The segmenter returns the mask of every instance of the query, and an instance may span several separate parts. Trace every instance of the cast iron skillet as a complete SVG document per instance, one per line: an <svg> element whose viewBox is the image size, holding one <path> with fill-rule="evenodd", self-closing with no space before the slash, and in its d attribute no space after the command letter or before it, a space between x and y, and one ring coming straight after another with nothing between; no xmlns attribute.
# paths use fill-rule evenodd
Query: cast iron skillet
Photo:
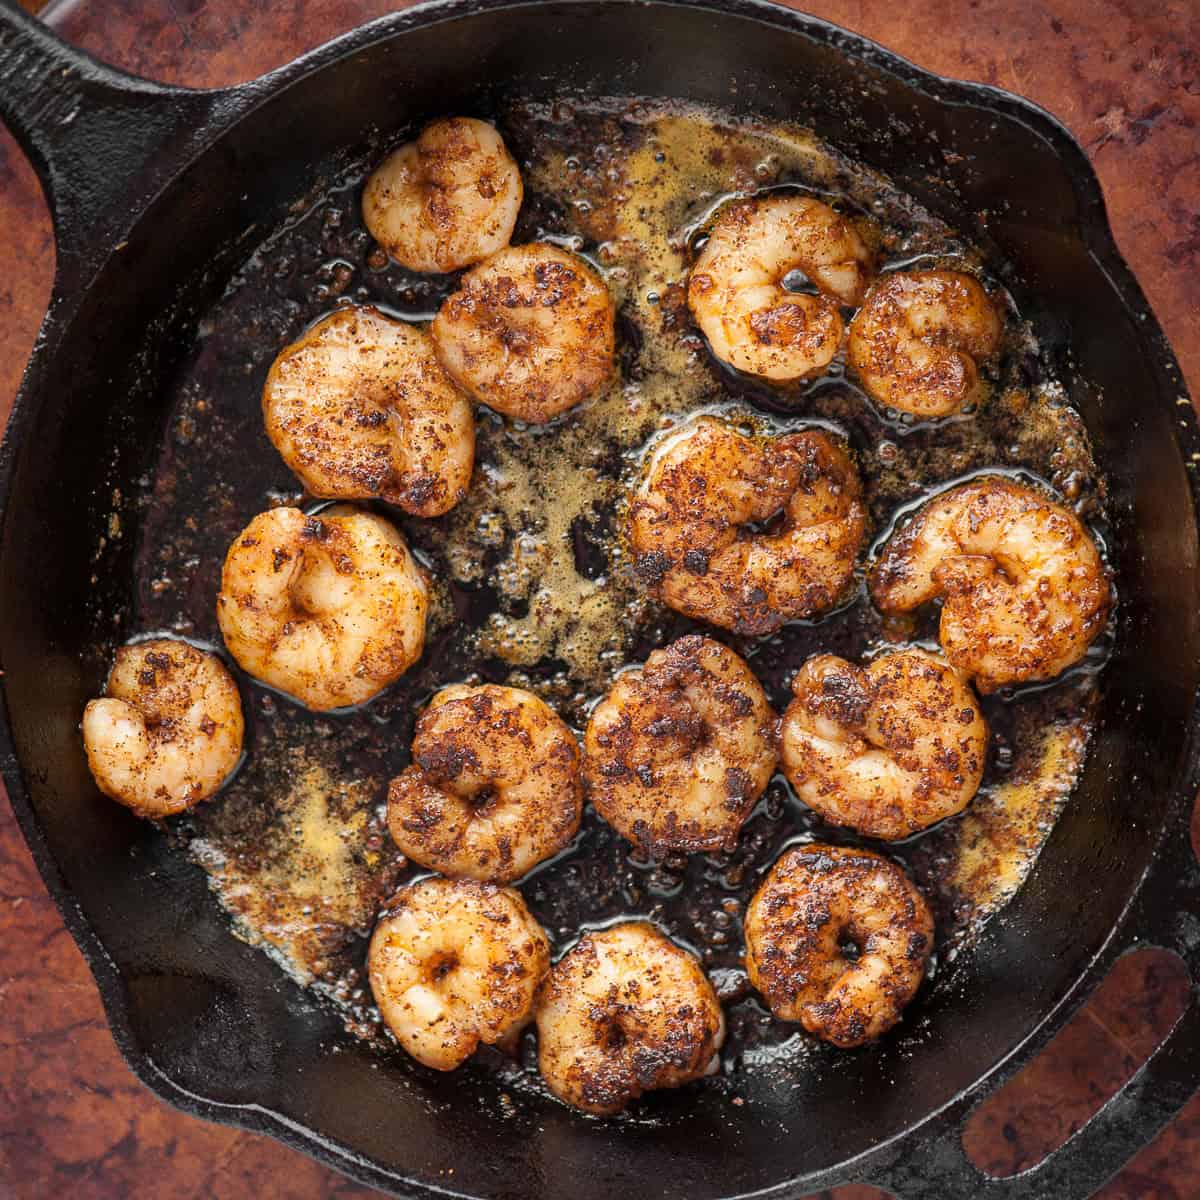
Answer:
<svg viewBox="0 0 1200 1200"><path fill-rule="evenodd" d="M365 1181L407 1195L638 1197L792 1196L857 1177L905 1197L1085 1197L1179 1110L1200 1080L1200 1008L1194 998L1160 1050L1083 1130L1038 1168L1008 1181L985 1180L963 1155L959 1134L968 1111L1048 1039L1120 954L1145 943L1171 948L1200 971L1200 879L1187 834L1198 771L1196 693L1200 675L1200 566L1193 471L1200 454L1196 422L1175 360L1108 232L1097 182L1081 150L1046 113L996 90L939 79L838 28L755 0L558 0L540 5L497 0L427 4L368 25L253 83L212 93L167 88L113 71L66 47L4 0L0 9L0 110L39 169L54 217L59 255L53 299L9 428L0 469L0 655L3 667L3 769L12 803L46 882L96 975L119 1046L145 1084L186 1111L272 1134ZM504 1117L492 1076L436 1077L368 1052L262 956L233 939L198 870L180 860L151 827L96 799L78 740L78 716L94 685L94 617L124 605L139 514L124 501L125 533L94 560L114 488L132 497L163 436L165 384L201 313L257 239L324 169L363 144L366 133L482 106L512 87L537 96L595 91L685 97L797 120L885 172L1012 265L1006 281L1071 379L1110 484L1122 615L1097 738L1083 779L1026 887L927 1007L925 1044L905 1056L894 1041L839 1058L837 1068L779 1091L747 1074L740 1107L713 1087L664 1096L653 1123L590 1122L548 1102Z"/></svg>

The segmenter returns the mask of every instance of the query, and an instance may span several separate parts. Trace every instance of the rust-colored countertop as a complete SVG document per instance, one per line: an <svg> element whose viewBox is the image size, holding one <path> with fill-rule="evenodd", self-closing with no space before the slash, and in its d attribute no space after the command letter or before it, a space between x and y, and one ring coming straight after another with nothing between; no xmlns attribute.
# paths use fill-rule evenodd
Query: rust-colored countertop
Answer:
<svg viewBox="0 0 1200 1200"><path fill-rule="evenodd" d="M1059 117L1087 148L1103 183L1118 243L1138 276L1180 358L1194 397L1200 392L1200 5L1193 0L1058 0L814 0L809 11L867 35L937 72L998 85L1034 99ZM188 1118L164 1106L137 1083L115 1050L92 978L47 896L5 801L0 801L0 1199L31 1200L66 1194L81 1200L133 1197L283 1200L367 1196L371 1193L270 1140ZM250 77L397 5L374 0L66 0L51 6L51 20L63 36L109 62L162 81L218 86ZM970 1144L978 1159L1003 1175L1035 1161L1136 1067L1169 1026L1186 985L1169 965L1149 955L1127 958L1089 1006L971 1129ZM6 134L0 133L0 218L7 242L0 285L0 422L6 415L48 296L53 262L51 230L32 172ZM1200 1193L1200 1100L1100 1194L1107 1199L1189 1200ZM851 1187L837 1191L838 1200L867 1200L881 1195L870 1188Z"/></svg>

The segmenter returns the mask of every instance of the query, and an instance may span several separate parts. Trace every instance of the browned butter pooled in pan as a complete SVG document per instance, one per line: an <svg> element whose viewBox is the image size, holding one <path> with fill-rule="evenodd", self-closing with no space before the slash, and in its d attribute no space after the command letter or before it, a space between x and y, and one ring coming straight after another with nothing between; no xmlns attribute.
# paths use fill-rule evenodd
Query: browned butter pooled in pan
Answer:
<svg viewBox="0 0 1200 1200"><path fill-rule="evenodd" d="M696 626L656 605L639 592L619 542L623 498L637 477L648 440L694 411L718 411L759 430L824 423L847 436L863 475L875 537L931 490L986 468L1026 474L1054 486L1101 533L1103 495L1083 428L1014 307L989 402L978 412L924 427L890 419L844 378L840 359L821 381L775 392L717 367L692 324L683 298L687 268L720 201L735 193L780 187L810 191L856 215L886 264L959 265L997 283L976 250L877 175L827 149L802 130L748 123L697 110L617 99L580 105L513 105L493 115L523 170L527 197L515 241L548 238L587 256L604 276L617 302L619 372L606 392L545 428L522 427L480 409L477 468L469 497L447 516L423 522L386 508L437 579L427 653L399 684L362 710L319 716L248 682L248 760L225 792L172 825L181 850L203 866L240 935L344 1008L348 1029L369 1037L379 1028L363 979L366 934L394 885L414 874L390 843L381 814L387 780L405 766L416 710L441 684L478 679L532 688L581 730L589 708L621 667ZM251 516L274 503L310 503L264 436L259 394L277 350L340 302L372 303L410 320L428 321L455 280L414 276L389 263L362 228L358 205L366 162L296 205L293 218L264 241L204 320L177 383L168 431L150 491L138 568L135 626L217 643L214 604L225 549ZM731 853L643 862L589 811L577 841L520 887L560 950L585 926L632 914L648 917L699 952L730 1004L726 1070L826 1053L793 1027L774 1022L747 992L740 966L743 906L783 845L800 838L855 840L823 825L775 780ZM946 985L945 961L1018 889L1070 793L1086 751L1103 645L1058 683L985 700L994 739L983 790L964 815L886 851L904 860L936 906L941 966L928 988ZM851 604L815 623L795 623L762 643L718 635L747 657L780 711L796 666L818 650L856 658L898 638L933 644L934 620L884 629L860 587ZM920 1038L919 1003L894 1037Z"/></svg>

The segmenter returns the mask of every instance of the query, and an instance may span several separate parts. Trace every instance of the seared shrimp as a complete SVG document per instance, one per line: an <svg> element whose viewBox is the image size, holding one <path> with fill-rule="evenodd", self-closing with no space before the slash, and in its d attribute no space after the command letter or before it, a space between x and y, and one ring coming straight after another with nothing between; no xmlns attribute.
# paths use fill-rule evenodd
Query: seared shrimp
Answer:
<svg viewBox="0 0 1200 1200"><path fill-rule="evenodd" d="M855 848L810 844L789 850L778 860L748 906L745 922L746 964L751 984L762 994L774 1016L784 1021L799 1021L806 1030L839 1047L851 1048L875 1039L894 1026L921 983L932 947L934 923L926 900L899 866L875 853Z"/></svg>
<svg viewBox="0 0 1200 1200"><path fill-rule="evenodd" d="M412 749L413 763L391 782L388 794L388 822L394 841L408 857L443 874L504 883L517 878L561 849L579 828L582 804L579 752L574 736L557 714L535 695L520 689L489 685L475 687L456 685L438 692L418 721Z"/></svg>
<svg viewBox="0 0 1200 1200"><path fill-rule="evenodd" d="M854 227L828 205L806 196L774 195L731 203L722 211L691 272L688 289L688 305L715 356L741 371L781 382L800 380L825 369L840 348L844 330L838 304L859 304L873 269L871 256ZM815 294L788 291L784 282L799 271L818 289Z"/></svg>
<svg viewBox="0 0 1200 1200"><path fill-rule="evenodd" d="M643 668L623 672L593 712L586 731L584 773L588 795L600 815L623 836L647 853L710 851L733 845L742 824L770 779L776 764L775 716L757 679L739 656L722 645L698 635L690 635L650 654Z"/></svg>
<svg viewBox="0 0 1200 1200"><path fill-rule="evenodd" d="M362 200L363 216L368 230L394 260L410 270L428 273L448 273L486 258L509 243L522 201L524 187L516 164L495 127L474 118L441 118L426 126L415 141L405 144L388 156L369 178Z"/></svg>
<svg viewBox="0 0 1200 1200"><path fill-rule="evenodd" d="M772 632L789 620L810 616L834 605L848 588L867 523L858 475L845 450L824 431L808 430L773 438L747 438L719 419L702 416L665 440L655 454L630 506L629 539L638 575L663 602L681 613L742 634L760 635ZM747 526L768 522L767 528L753 531Z"/></svg>
<svg viewBox="0 0 1200 1200"><path fill-rule="evenodd" d="M428 604L426 579L399 532L381 517L338 505L311 517L294 508L277 508L256 516L232 544L225 561L217 607L218 622L230 653L249 674L317 711L362 703L399 678L422 653Z"/></svg>
<svg viewBox="0 0 1200 1200"><path fill-rule="evenodd" d="M1083 657L1091 641L1104 629L1111 603L1109 576L1091 536L1072 512L1033 488L1003 478L991 477L953 488L931 500L890 539L869 573L869 589L876 606L884 613L905 612L942 596L940 645L952 665L972 677L980 691L989 692L1008 684L1052 678Z"/></svg>
<svg viewBox="0 0 1200 1200"><path fill-rule="evenodd" d="M454 381L477 400L510 417L533 423L545 423L596 393L611 378L615 340L613 301L603 281L582 259L547 243L534 243L505 249L462 276L460 290L446 298L431 327L438 358Z"/></svg>
<svg viewBox="0 0 1200 1200"><path fill-rule="evenodd" d="M976 793L984 770L988 735L987 726L973 692L945 662L923 650L909 649L884 654L862 668L827 653L808 659L792 681L794 697L784 715L781 728L781 756L784 771L802 801L832 823L851 827L867 836L891 840L906 837L962 810Z"/></svg>
<svg viewBox="0 0 1200 1200"><path fill-rule="evenodd" d="M445 513L467 494L473 463L475 432L471 406L438 364L428 333L368 307L340 309L322 320L276 357L261 396L267 433L278 451L312 496L353 500L380 497L417 516L432 517Z"/></svg>
<svg viewBox="0 0 1200 1200"><path fill-rule="evenodd" d="M145 818L159 818L180 812L212 796L230 776L242 754L244 728L239 689L218 657L175 639L155 639L119 648L107 681L105 697L88 702L81 725L90 770L101 791Z"/></svg>
<svg viewBox="0 0 1200 1200"><path fill-rule="evenodd" d="M648 1090L681 1086L714 1070L725 1030L723 1013L713 987L695 957L674 944L647 922L630 922L587 934L551 970L539 991L535 1015L539 1038L539 1069L550 1090L563 1102L596 1115L613 1115Z"/></svg>
<svg viewBox="0 0 1200 1200"><path fill-rule="evenodd" d="M537 987L549 968L549 941L517 892L487 884L430 877L403 888L374 930L368 953L370 987L385 1022L407 1053L428 1067L448 1072L462 1064L482 1044L498 1044L519 1031L531 1018Z"/></svg>
<svg viewBox="0 0 1200 1200"><path fill-rule="evenodd" d="M980 401L983 392L978 366L995 354L1001 338L1001 318L988 294L972 276L952 270L888 273L874 285L850 327L847 361L866 390L880 405L925 419L948 416Z"/></svg>

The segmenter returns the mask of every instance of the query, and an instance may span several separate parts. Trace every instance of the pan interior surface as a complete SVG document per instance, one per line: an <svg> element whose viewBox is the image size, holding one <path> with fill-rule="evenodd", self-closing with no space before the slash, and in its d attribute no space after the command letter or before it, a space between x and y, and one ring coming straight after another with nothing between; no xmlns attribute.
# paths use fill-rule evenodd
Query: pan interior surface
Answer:
<svg viewBox="0 0 1200 1200"><path fill-rule="evenodd" d="M1187 474L1172 432L1174 401L1144 350L1138 321L1087 246L1083 162L990 105L946 105L883 67L849 57L827 34L789 36L750 17L676 8L553 4L455 17L372 42L295 81L244 118L162 197L80 303L54 356L41 358L25 439L18 451L0 551L0 632L9 714L29 796L52 860L120 976L98 967L133 1059L181 1091L228 1106L259 1105L398 1178L471 1195L612 1195L617 1188L669 1196L732 1196L819 1175L897 1136L968 1088L1029 1035L1083 976L1126 904L1149 858L1183 757L1200 654L1196 534ZM916 1039L885 1041L781 1089L747 1078L742 1094L705 1090L658 1097L642 1121L585 1121L559 1107L508 1104L501 1077L473 1069L448 1079L372 1053L256 952L233 939L201 873L169 850L159 833L94 795L78 740L77 717L102 674L105 650L134 631L112 623L128 612L148 476L166 436L166 396L199 321L256 242L321 175L332 178L379 136L450 111L495 111L512 92L544 100L606 94L676 97L807 125L844 152L881 170L1010 268L1003 280L1062 364L1108 480L1122 619L1101 705L1099 730L1082 781L1027 885L976 949L959 957Z"/></svg>

